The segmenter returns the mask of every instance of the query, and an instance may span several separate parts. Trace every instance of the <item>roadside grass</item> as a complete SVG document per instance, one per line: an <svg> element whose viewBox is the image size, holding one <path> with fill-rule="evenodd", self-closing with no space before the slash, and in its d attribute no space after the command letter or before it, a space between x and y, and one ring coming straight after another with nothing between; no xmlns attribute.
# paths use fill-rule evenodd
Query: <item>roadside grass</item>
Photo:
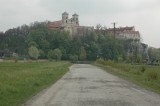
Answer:
<svg viewBox="0 0 160 106"><path fill-rule="evenodd" d="M160 66L156 66L142 65L135 65L123 63L115 63L112 61L107 61L99 60L97 61L96 61L94 65L98 66L104 69L108 72L112 74L116 75L124 79L132 82L136 84L149 90L151 90L155 92L160 93Z"/></svg>
<svg viewBox="0 0 160 106"><path fill-rule="evenodd" d="M55 82L59 79L69 70L68 67L72 64L68 62L33 62L19 63L7 62L3 62L1 63L0 64L0 106L18 106L25 102L26 100L30 98L41 90L49 86Z"/></svg>

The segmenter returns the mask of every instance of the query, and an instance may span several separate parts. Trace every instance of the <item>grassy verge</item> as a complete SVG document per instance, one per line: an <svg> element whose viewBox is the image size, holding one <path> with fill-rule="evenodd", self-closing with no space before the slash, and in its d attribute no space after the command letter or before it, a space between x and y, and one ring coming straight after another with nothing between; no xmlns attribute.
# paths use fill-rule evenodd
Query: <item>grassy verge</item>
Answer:
<svg viewBox="0 0 160 106"><path fill-rule="evenodd" d="M20 105L26 101L28 99L41 90L47 87L55 82L65 74L68 70L68 68L71 64L68 62L37 62L25 63L21 63L3 62L5 63L0 63L0 106L16 106Z"/></svg>
<svg viewBox="0 0 160 106"><path fill-rule="evenodd" d="M121 63L115 63L111 61L104 61L100 60L95 63L95 65L96 65L104 69L108 72L112 74L116 75L126 80L128 80L140 86L153 91L159 93L160 93L160 66L156 66L140 65L123 64Z"/></svg>

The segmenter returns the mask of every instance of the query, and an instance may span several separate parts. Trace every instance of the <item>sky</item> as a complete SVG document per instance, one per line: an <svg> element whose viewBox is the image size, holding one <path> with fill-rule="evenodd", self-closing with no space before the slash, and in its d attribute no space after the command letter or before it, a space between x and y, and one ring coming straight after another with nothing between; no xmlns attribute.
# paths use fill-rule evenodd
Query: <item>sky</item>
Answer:
<svg viewBox="0 0 160 106"><path fill-rule="evenodd" d="M61 14L65 11L69 13L69 17L71 17L76 12L79 16L80 25L85 26L94 26L94 28L97 24L101 24L102 26L106 26L107 28L111 28L113 27L112 23L116 21L116 27L133 26L134 26L136 30L140 32L142 40L142 42L148 44L148 45L153 47L160 48L160 0L0 0L0 31L4 32L5 31L11 28L15 28L24 24L28 25L33 22L37 21L41 22L42 21L47 21L45 20L53 21L60 20L61 18Z"/></svg>

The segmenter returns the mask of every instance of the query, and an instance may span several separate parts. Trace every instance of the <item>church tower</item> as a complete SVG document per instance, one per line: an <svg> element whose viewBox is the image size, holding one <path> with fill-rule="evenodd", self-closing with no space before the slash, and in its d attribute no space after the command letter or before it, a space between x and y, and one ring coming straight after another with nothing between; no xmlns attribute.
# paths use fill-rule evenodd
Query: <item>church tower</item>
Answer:
<svg viewBox="0 0 160 106"><path fill-rule="evenodd" d="M75 25L79 26L79 21L78 17L79 17L76 13L72 15L73 20Z"/></svg>
<svg viewBox="0 0 160 106"><path fill-rule="evenodd" d="M66 12L62 13L62 25L66 25L68 22L68 15L70 15Z"/></svg>

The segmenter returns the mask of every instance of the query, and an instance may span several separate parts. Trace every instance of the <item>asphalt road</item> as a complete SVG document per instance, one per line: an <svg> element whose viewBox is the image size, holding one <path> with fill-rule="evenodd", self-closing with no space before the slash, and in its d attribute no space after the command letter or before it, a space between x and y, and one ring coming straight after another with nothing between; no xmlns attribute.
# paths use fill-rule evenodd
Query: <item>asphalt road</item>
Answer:
<svg viewBox="0 0 160 106"><path fill-rule="evenodd" d="M26 106L160 106L160 95L143 89L127 81L123 80L104 71L103 70L91 65L83 64L76 64L70 67L70 71L62 78L53 85L50 87L44 90L35 96L24 105Z"/></svg>

